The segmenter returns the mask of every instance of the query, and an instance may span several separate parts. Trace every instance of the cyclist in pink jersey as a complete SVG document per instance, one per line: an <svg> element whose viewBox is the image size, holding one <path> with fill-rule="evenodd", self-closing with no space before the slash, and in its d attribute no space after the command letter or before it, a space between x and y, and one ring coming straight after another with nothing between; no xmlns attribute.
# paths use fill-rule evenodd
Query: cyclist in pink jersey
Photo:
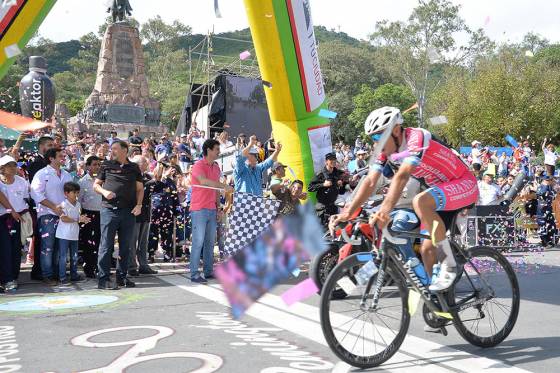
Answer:
<svg viewBox="0 0 560 373"><path fill-rule="evenodd" d="M419 128L402 128L403 118L399 108L385 107L371 112L365 123L365 132L377 142L384 131L392 131L379 157L372 167L365 181L360 186L353 200L345 211L331 218L331 228L340 222L348 220L354 211L365 202L375 190L376 184L385 167L390 166L395 172L388 192L380 209L370 220L371 225L376 223L380 228L384 228L390 220L389 214L399 199L406 184L411 176L423 182L427 188L413 199L413 206L423 225L432 235L433 242L426 240L422 243L421 255L426 270L431 277L432 268L436 261L436 252L442 258L440 271L438 277L430 286L431 291L441 291L450 287L456 277L456 263L452 253L450 244L446 236L446 226L442 216L446 216L445 211L454 211L476 203L478 196L478 189L476 179L455 152L433 138L430 132Z"/></svg>

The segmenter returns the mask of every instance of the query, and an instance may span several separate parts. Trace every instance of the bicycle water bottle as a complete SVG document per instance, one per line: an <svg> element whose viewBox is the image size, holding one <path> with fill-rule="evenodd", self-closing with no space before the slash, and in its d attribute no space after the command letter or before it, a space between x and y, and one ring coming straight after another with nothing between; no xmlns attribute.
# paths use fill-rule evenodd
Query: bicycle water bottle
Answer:
<svg viewBox="0 0 560 373"><path fill-rule="evenodd" d="M407 263L408 267L412 269L423 285L427 285L430 283L430 279L429 279L424 267L418 258L415 257L410 259Z"/></svg>
<svg viewBox="0 0 560 373"><path fill-rule="evenodd" d="M434 283L438 276L441 268L441 266L438 262L436 265L435 263L433 267L432 274L431 283Z"/></svg>
<svg viewBox="0 0 560 373"><path fill-rule="evenodd" d="M365 286L368 282L371 277L375 275L378 271L378 269L373 259L369 261L363 266L363 267L359 269L357 273L355 274L355 278L359 286Z"/></svg>

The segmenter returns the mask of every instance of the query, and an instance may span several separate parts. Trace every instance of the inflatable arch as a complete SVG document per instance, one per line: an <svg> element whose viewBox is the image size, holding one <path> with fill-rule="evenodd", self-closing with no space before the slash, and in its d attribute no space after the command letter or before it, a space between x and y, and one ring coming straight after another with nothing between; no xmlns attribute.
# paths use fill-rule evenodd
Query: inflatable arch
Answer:
<svg viewBox="0 0 560 373"><path fill-rule="evenodd" d="M245 0L246 11L263 81L271 120L274 138L284 145L279 159L293 169L296 177L308 184L314 174L314 161L317 168L324 163L324 156L331 148L329 118L319 116L319 111L327 109L322 75L320 68L317 47L310 10L309 0Z"/></svg>

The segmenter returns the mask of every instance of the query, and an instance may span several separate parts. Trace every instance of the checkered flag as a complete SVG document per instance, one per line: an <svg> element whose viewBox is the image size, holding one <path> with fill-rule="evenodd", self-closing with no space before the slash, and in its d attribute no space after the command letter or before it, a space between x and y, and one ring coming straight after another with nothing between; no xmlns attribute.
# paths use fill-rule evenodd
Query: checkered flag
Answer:
<svg viewBox="0 0 560 373"><path fill-rule="evenodd" d="M234 195L234 202L232 211L229 217L229 228L227 232L224 249L226 256L230 256L254 241L261 233L267 229L277 216L281 201L274 199L270 199L246 193L236 192Z"/></svg>

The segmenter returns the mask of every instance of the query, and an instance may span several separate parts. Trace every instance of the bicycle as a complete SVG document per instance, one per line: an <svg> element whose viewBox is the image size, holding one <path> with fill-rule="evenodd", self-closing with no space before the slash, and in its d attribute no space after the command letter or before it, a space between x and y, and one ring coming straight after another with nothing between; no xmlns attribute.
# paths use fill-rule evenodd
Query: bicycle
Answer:
<svg viewBox="0 0 560 373"><path fill-rule="evenodd" d="M319 295L325 281L330 273L338 263L345 259L350 255L359 252L368 252L372 250L372 245L373 233L369 223L364 223L354 224L350 221L345 227L334 232L334 239L328 232L324 237L328 243L328 248L323 252L315 256L312 260L309 267L309 275L317 286ZM367 218L383 200L377 197L365 204L355 212L355 217ZM347 295L340 287L332 295L337 299L341 299Z"/></svg>
<svg viewBox="0 0 560 373"><path fill-rule="evenodd" d="M454 211L451 221L451 244L457 264L457 277L452 286L445 292L431 293L406 262L398 246L405 239L430 239L430 237L416 232L397 232L388 227L384 229L379 250L368 253L358 253L350 256L334 268L325 283L321 294L320 315L322 329L327 342L333 352L342 360L351 365L361 368L370 368L380 365L389 359L398 351L406 336L414 309L415 299L424 301L422 312L425 320L431 327L438 328L447 336L446 326L453 324L461 336L471 344L481 347L493 347L502 342L512 331L518 317L520 298L518 281L511 265L501 253L488 247L475 247L467 249L458 244L453 239L457 234L456 219L458 211ZM348 296L342 300L333 300L333 292L342 287ZM372 273L363 282L366 264ZM353 343L346 340L348 336L355 337ZM357 315L352 317L351 312Z"/></svg>

